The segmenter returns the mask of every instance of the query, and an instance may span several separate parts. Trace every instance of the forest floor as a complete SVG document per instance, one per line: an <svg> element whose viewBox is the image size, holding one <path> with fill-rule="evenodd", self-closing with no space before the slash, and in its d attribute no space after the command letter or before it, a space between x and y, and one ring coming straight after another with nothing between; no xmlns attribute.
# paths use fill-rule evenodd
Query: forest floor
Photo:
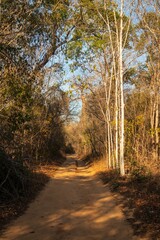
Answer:
<svg viewBox="0 0 160 240"><path fill-rule="evenodd" d="M147 234L149 240L160 240L160 182L159 184L160 176L158 175L149 175L129 176L121 177L114 171L102 171L97 174L102 180L104 184L108 186L118 202L122 203L122 209L127 219L131 224L135 234L139 236L146 236Z"/></svg>
<svg viewBox="0 0 160 240"><path fill-rule="evenodd" d="M101 181L95 177L89 167L81 165L82 162L79 161L74 157L69 156L64 164L59 168L39 195L23 215L18 218L9 225L2 235L0 239L9 240L37 240L41 239L50 240L52 239L57 240L113 240L139 240L143 238L138 237L133 234L132 227L126 219L122 211L121 205L116 202L114 197L107 185L103 185Z"/></svg>

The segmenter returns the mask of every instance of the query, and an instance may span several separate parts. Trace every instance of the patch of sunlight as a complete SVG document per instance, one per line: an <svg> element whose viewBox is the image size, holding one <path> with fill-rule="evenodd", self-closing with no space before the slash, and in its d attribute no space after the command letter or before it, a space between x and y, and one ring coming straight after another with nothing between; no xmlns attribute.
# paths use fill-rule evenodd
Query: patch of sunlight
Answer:
<svg viewBox="0 0 160 240"><path fill-rule="evenodd" d="M90 169L93 174L98 174L96 173L102 172L106 170L107 170L106 161L106 159L104 158L102 158L98 160L93 162L93 163Z"/></svg>

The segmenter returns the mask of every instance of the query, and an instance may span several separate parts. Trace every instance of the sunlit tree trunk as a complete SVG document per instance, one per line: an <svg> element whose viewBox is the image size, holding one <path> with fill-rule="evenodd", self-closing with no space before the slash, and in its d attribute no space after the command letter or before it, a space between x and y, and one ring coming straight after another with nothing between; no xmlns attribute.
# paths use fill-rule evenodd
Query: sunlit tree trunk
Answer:
<svg viewBox="0 0 160 240"><path fill-rule="evenodd" d="M115 78L115 155L116 167L118 170L119 166L119 161L118 156L119 158L118 149L119 149L118 144L119 146L118 141L118 134L119 136L118 132L119 134L118 129L118 83L117 79L118 80L116 76Z"/></svg>
<svg viewBox="0 0 160 240"><path fill-rule="evenodd" d="M158 160L160 156L159 155L159 95L157 91L156 97L156 101L155 116L155 147L156 159Z"/></svg>
<svg viewBox="0 0 160 240"><path fill-rule="evenodd" d="M125 174L124 167L124 101L123 84L123 60L122 56L123 52L123 10L124 0L121 0L120 18L120 26L119 33L120 31L119 38L119 72L120 90L120 171L121 175L123 175Z"/></svg>

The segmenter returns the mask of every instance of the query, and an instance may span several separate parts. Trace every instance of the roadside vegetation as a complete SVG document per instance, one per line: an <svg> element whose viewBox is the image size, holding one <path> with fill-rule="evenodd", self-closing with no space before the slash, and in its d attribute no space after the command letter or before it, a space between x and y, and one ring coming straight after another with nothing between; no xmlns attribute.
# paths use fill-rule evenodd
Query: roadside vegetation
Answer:
<svg viewBox="0 0 160 240"><path fill-rule="evenodd" d="M1 17L0 50L1 67L0 68L1 73L0 88L0 220L0 224L4 225L8 220L16 215L22 214L27 205L48 180L50 173L54 171L58 161L63 162L62 154L65 144L63 126L70 113L69 108L69 100L66 93L61 88L61 80L60 63L55 63L53 67L54 71L45 68L46 64L58 48L63 46L67 39L60 42L60 31L68 17L67 13L68 9L67 3L55 5L46 1L15 1L1 0Z"/></svg>
<svg viewBox="0 0 160 240"><path fill-rule="evenodd" d="M89 163L91 172L97 177L101 179L104 185L111 190L118 204L120 204L123 212L127 220L133 228L135 235L143 237L146 236L150 239L159 239L160 233L160 187L159 180L160 176L155 174L151 174L147 172L144 168L137 167L136 171L129 173L122 177L117 170L105 170L104 159L93 159L89 161L84 160L88 165Z"/></svg>

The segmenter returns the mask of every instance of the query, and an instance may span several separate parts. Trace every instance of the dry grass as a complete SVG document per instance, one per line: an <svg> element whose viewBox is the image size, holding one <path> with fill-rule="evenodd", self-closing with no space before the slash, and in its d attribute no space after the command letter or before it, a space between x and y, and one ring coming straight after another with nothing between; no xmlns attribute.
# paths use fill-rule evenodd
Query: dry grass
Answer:
<svg viewBox="0 0 160 240"><path fill-rule="evenodd" d="M122 177L119 176L118 172L113 170L111 171L105 171L97 173L104 183L105 184L109 184L111 191L116 192L116 197L118 201L120 200L123 206L123 210L128 220L132 225L135 235L142 236L148 236L152 240L156 240L160 239L160 187L159 183L160 177L159 175L154 176L150 175L151 176L139 175L134 175ZM118 198L121 194L122 198Z"/></svg>
<svg viewBox="0 0 160 240"><path fill-rule="evenodd" d="M154 175L160 174L160 167L159 160L155 158L151 157L150 158L146 158L140 157L139 160L139 164L146 167L146 169L147 169Z"/></svg>
<svg viewBox="0 0 160 240"><path fill-rule="evenodd" d="M110 187L111 191L116 192L115 196L119 202L123 205L123 210L127 220L129 221L133 228L135 235L140 236L148 236L152 240L156 240L160 239L160 172L155 161L154 166L153 166L143 159L140 163L130 174L123 177L119 175L118 171L114 170L108 170L106 166L106 161L104 157L100 159L91 159L90 167L90 171L95 175L102 179L102 181Z"/></svg>
<svg viewBox="0 0 160 240"><path fill-rule="evenodd" d="M98 174L98 173L106 171L107 169L106 159L104 158L100 158L102 159L94 159L94 161L91 165L91 169L90 167L92 173L94 174Z"/></svg>

